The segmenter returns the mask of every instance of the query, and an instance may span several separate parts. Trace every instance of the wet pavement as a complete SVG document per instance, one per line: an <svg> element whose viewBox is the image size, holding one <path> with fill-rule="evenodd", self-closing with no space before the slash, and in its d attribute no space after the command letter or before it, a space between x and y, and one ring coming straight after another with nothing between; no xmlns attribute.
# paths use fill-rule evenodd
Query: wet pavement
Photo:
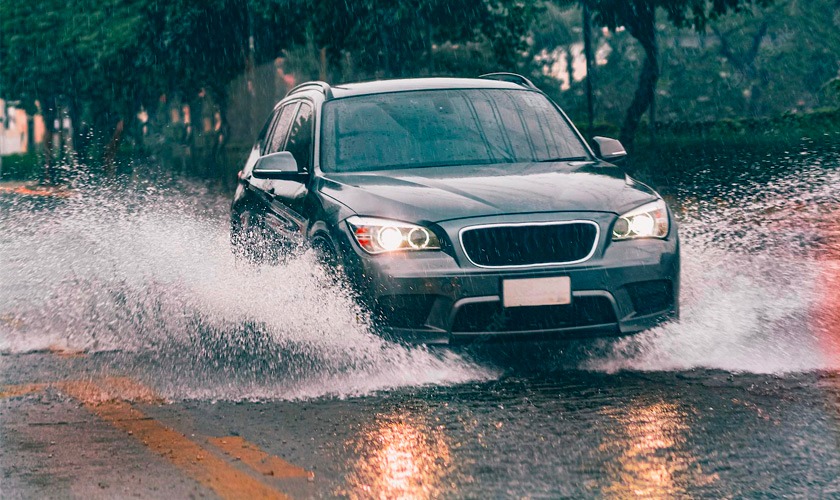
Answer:
<svg viewBox="0 0 840 500"><path fill-rule="evenodd" d="M75 196L0 192L0 498L130 497L165 498L348 497L352 498L601 497L840 497L840 189L840 154L803 149L784 158L750 158L726 179L701 169L664 188L680 211L684 247L682 320L634 337L612 341L498 344L442 350L400 345L377 336L347 293L331 286L307 255L273 268L238 268L227 250L223 199L196 185L135 186L121 197L79 189Z"/></svg>

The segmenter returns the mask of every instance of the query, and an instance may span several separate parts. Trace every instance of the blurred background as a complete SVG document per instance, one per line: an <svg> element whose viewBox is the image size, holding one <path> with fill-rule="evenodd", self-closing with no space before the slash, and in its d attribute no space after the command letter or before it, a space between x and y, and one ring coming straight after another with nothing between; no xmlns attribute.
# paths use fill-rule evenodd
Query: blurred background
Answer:
<svg viewBox="0 0 840 500"><path fill-rule="evenodd" d="M0 12L0 180L36 180L49 184L70 184L82 173L137 174L139 166L152 165L166 175L205 178L225 191L233 187L246 152L274 104L295 84L314 79L335 83L374 79L423 76L474 76L493 71L514 71L527 76L564 108L585 135L617 136L635 153L627 169L654 177L677 173L689 160L725 149L729 157L740 150L780 152L806 142L837 142L840 120L840 0L593 0L571 1L513 0L64 0L2 0Z"/></svg>

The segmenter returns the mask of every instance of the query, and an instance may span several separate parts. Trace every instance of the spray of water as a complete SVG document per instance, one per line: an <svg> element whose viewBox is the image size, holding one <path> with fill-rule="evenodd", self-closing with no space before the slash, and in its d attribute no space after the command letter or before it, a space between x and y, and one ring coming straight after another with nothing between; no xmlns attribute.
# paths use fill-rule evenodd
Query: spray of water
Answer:
<svg viewBox="0 0 840 500"><path fill-rule="evenodd" d="M331 282L309 253L300 254L283 265L255 267L236 260L230 252L225 203L210 193L187 186L172 190L132 185L132 189L80 189L75 197L59 201L7 199L0 216L0 352L8 354L53 349L82 350L106 360L109 368L132 372L169 398L232 399L278 398L289 399L329 395L341 397L404 386L459 383L495 375L447 351L436 352L389 342L372 333L363 313L346 289Z"/></svg>
<svg viewBox="0 0 840 500"><path fill-rule="evenodd" d="M836 155L815 155L806 152L783 159L790 167L763 180L712 186L700 176L682 190L680 200L683 207L681 234L683 245L681 320L616 342L608 351L582 362L584 368L611 372L619 370L681 370L705 368L762 373L776 373L840 369L840 332L835 321L820 321L820 311L840 309L840 283L831 278L840 259L837 216L840 205L840 158Z"/></svg>
<svg viewBox="0 0 840 500"><path fill-rule="evenodd" d="M165 188L133 182L118 188L77 189L77 196L59 201L16 197L0 197L0 354L18 354L52 348L83 350L102 360L103 369L127 372L150 383L165 396L176 399L288 399L369 394L374 391L431 384L454 384L497 377L499 371L448 350L435 351L392 343L375 334L349 292L327 280L310 255L302 254L282 265L256 267L237 262L229 251L226 200L191 184ZM838 295L824 279L840 258L836 224L840 178L838 155L805 155L789 157L790 167L757 182L745 180L726 185L710 182L700 173L677 193L683 243L682 320L587 352L583 360L559 356L559 367L613 372L620 370L681 370L705 368L766 373L840 369L837 325L815 320L813 311L838 306L825 303ZM557 355L539 348L549 361Z"/></svg>

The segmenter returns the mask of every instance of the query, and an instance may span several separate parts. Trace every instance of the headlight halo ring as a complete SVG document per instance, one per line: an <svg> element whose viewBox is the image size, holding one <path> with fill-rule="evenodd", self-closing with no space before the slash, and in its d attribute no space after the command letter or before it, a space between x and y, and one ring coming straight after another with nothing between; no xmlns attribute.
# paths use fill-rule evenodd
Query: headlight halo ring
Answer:
<svg viewBox="0 0 840 500"><path fill-rule="evenodd" d="M620 215L618 219L613 226L612 241L622 241L647 238L658 239L664 239L669 236L671 223L669 213L665 200L661 199L648 203Z"/></svg>
<svg viewBox="0 0 840 500"><path fill-rule="evenodd" d="M394 253L404 251L414 251L441 250L441 242L435 232L428 228L417 224L383 218L373 217L350 216L346 222L358 245L368 254ZM393 231L400 233L388 236Z"/></svg>

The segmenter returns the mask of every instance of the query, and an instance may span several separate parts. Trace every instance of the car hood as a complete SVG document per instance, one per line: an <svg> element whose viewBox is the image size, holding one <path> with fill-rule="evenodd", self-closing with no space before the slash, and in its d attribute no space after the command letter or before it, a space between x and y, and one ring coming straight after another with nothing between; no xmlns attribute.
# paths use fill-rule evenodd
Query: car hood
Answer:
<svg viewBox="0 0 840 500"><path fill-rule="evenodd" d="M618 168L609 164L590 162L560 162L489 165L457 167L441 167L354 173L325 173L319 180L318 190L323 194L335 199L357 214L421 222L435 222L463 218L522 213L575 211L623 213L658 198L657 194L650 188L629 178Z"/></svg>

